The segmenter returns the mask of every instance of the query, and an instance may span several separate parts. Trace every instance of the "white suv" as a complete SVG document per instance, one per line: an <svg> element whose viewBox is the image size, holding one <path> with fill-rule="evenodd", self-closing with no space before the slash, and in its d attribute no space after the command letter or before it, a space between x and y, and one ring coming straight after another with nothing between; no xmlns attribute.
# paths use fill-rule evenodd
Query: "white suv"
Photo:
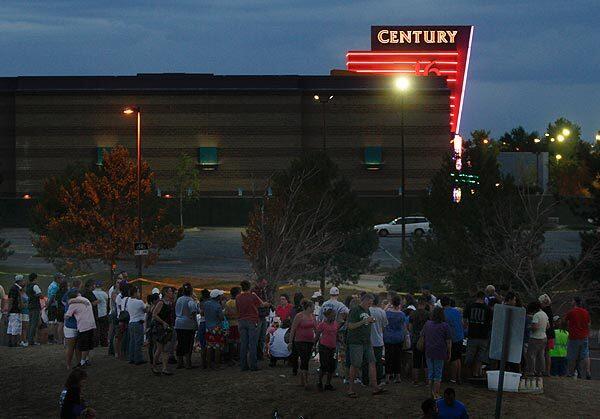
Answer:
<svg viewBox="0 0 600 419"><path fill-rule="evenodd" d="M424 216L407 216L405 224L405 230L407 235L422 236L429 233L430 229L429 221ZM388 223L375 225L374 228L380 237L384 237L390 235L402 235L402 216L393 220Z"/></svg>

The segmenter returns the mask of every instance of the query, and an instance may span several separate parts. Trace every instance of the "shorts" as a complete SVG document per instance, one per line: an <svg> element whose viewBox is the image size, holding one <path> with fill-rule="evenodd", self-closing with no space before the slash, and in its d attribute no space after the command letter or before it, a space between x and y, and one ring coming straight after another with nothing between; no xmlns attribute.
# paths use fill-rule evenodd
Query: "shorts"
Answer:
<svg viewBox="0 0 600 419"><path fill-rule="evenodd" d="M351 366L358 368L362 368L363 362L369 363L375 363L375 358L373 348L370 344L348 344L347 349L350 359Z"/></svg>
<svg viewBox="0 0 600 419"><path fill-rule="evenodd" d="M67 328L69 327L64 326L63 329L65 338L70 339L77 338L78 334L78 333L77 329Z"/></svg>
<svg viewBox="0 0 600 419"><path fill-rule="evenodd" d="M472 364L476 360L483 363L488 363L488 346L489 342L488 339L482 339L468 338L467 343L465 360L468 365Z"/></svg>
<svg viewBox="0 0 600 419"><path fill-rule="evenodd" d="M22 332L22 328L21 315L18 313L9 313L8 317L7 334L9 335L16 336L20 336Z"/></svg>
<svg viewBox="0 0 600 419"><path fill-rule="evenodd" d="M225 337L223 331L220 327L215 327L205 332L206 347L209 349L223 349L225 342Z"/></svg>
<svg viewBox="0 0 600 419"><path fill-rule="evenodd" d="M325 373L331 373L335 372L336 363L335 362L335 348L330 348L323 345L319 345L318 348L320 364L321 371Z"/></svg>
<svg viewBox="0 0 600 419"><path fill-rule="evenodd" d="M434 381L441 382L444 363L444 360L442 360L427 358L426 360L428 369L427 373L429 381Z"/></svg>
<svg viewBox="0 0 600 419"><path fill-rule="evenodd" d="M92 329L87 331L78 333L76 345L78 350L84 352L91 351L94 347L94 329Z"/></svg>
<svg viewBox="0 0 600 419"><path fill-rule="evenodd" d="M20 316L21 323L22 322L29 322L30 318L29 320L29 314L25 314L21 313Z"/></svg>
<svg viewBox="0 0 600 419"><path fill-rule="evenodd" d="M58 313L57 307L53 306L51 306L47 308L48 323L52 323L57 321L57 311Z"/></svg>
<svg viewBox="0 0 600 419"><path fill-rule="evenodd" d="M454 342L452 343L451 354L450 362L454 361L459 360L462 358L463 348L463 342L461 341L457 341L459 342Z"/></svg>
<svg viewBox="0 0 600 419"><path fill-rule="evenodd" d="M416 343L413 347L412 352L413 368L416 369L421 369L426 367L426 361L425 354L423 351L419 351L416 347Z"/></svg>
<svg viewBox="0 0 600 419"><path fill-rule="evenodd" d="M582 361L587 358L589 358L589 345L588 338L583 339L569 339L567 347L567 358L569 362L573 362L577 360Z"/></svg>

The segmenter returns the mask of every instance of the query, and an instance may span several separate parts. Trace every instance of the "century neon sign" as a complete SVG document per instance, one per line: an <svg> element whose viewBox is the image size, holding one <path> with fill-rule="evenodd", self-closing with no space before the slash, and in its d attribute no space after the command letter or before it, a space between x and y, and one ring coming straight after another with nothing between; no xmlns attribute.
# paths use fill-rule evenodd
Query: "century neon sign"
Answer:
<svg viewBox="0 0 600 419"><path fill-rule="evenodd" d="M449 117L450 132L459 133L462 106L466 84L473 30L473 26L428 26L424 27L402 26L372 26L371 31L371 51L348 51L347 56L347 70L359 73L388 75L407 74L413 74L419 76L437 76L444 77L450 90Z"/></svg>

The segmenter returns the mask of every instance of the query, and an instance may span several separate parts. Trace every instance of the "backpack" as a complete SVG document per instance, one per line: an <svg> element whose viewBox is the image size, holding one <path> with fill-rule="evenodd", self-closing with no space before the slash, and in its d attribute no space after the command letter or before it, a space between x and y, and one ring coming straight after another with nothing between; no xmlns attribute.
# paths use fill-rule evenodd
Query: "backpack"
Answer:
<svg viewBox="0 0 600 419"><path fill-rule="evenodd" d="M129 314L126 310L127 304L129 297L127 297L125 301L125 304L123 310L121 310L118 317L118 321L124 323L129 323L130 319L130 315Z"/></svg>

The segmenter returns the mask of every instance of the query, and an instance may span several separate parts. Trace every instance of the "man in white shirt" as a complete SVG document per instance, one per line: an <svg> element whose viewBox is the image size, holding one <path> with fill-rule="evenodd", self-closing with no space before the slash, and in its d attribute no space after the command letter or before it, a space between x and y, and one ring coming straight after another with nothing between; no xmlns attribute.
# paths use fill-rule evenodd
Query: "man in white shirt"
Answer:
<svg viewBox="0 0 600 419"><path fill-rule="evenodd" d="M383 355L384 344L383 333L384 329L388 324L386 313L380 306L380 300L376 294L372 305L369 309L371 315L375 320L371 327L371 343L375 355L377 384L381 384L384 380ZM363 371L362 375L363 379L363 384L368 385L368 362L363 367Z"/></svg>
<svg viewBox="0 0 600 419"><path fill-rule="evenodd" d="M97 308L98 312L97 327L97 332L95 335L95 346L100 346L104 347L107 346L108 328L109 324L108 311L108 294L101 288L102 282L98 280L95 284L95 287L93 291L94 296L97 298L98 302Z"/></svg>
<svg viewBox="0 0 600 419"><path fill-rule="evenodd" d="M526 374L540 376L545 373L545 350L547 342L547 338L546 331L549 324L549 320L547 315L542 309L539 301L535 301L528 306L528 312L534 313L533 314L531 325L531 332L526 355Z"/></svg>
<svg viewBox="0 0 600 419"><path fill-rule="evenodd" d="M142 350L144 339L144 324L146 312L146 305L140 298L140 289L137 287L132 287L130 291L131 297L124 297L122 309L128 312L130 317L129 321L128 330L129 347L128 356L129 363L137 365L141 365L146 363L142 354Z"/></svg>
<svg viewBox="0 0 600 419"><path fill-rule="evenodd" d="M349 309L342 302L338 301L339 296L340 292L338 288L334 286L335 287L331 287L329 294L330 294L330 299L324 302L321 307L320 312L318 316L318 321L323 321L325 317L324 313L326 309L332 309L336 314L335 321L339 322L341 313L349 314Z"/></svg>

